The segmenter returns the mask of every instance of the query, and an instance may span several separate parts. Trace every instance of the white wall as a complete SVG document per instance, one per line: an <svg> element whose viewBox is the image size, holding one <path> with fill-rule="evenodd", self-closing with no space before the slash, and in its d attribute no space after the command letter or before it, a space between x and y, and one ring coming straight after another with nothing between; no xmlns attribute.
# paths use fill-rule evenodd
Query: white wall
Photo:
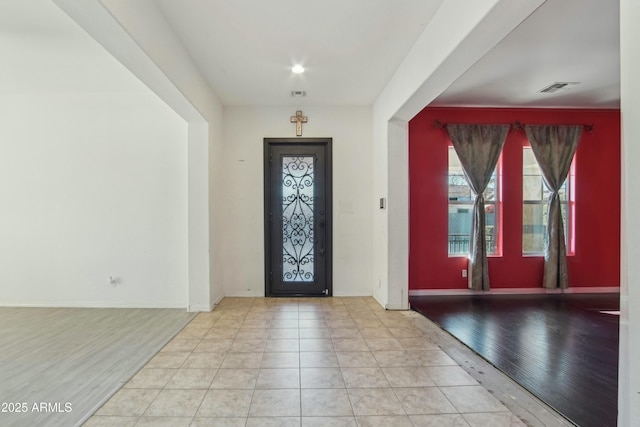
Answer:
<svg viewBox="0 0 640 427"><path fill-rule="evenodd" d="M263 137L295 137L295 125L288 121L299 107L288 107L224 107L224 139L223 155L225 162L220 183L227 190L218 192L223 199L216 204L216 213L225 227L218 237L224 249L220 254L225 296L264 296ZM304 107L303 112L309 120L303 127L303 137L333 137L333 292L335 296L364 296L372 294L372 219L376 206L371 203L372 184L371 180L372 172L371 110L367 107Z"/></svg>
<svg viewBox="0 0 640 427"><path fill-rule="evenodd" d="M381 306L386 307L388 302L388 274L389 266L388 239L388 209L378 209L374 214L372 227L373 241L373 278L374 282L373 295ZM373 120L373 151L372 160L373 168L376 172L372 178L372 204L379 203L380 198L388 199L388 171L389 167L388 158L388 118L377 112L374 105ZM378 110L382 109L379 105Z"/></svg>
<svg viewBox="0 0 640 427"><path fill-rule="evenodd" d="M640 193L638 189L638 164L640 164L640 123L637 119L640 115L640 85L637 78L640 72L640 30L637 25L635 18L640 15L640 4L634 0L622 0L620 4L621 22L621 105L622 127L622 186L621 251L621 287L620 294L621 315L620 320L618 422L619 427L637 425L640 419L640 367L638 363L640 359L640 262L640 221Z"/></svg>
<svg viewBox="0 0 640 427"><path fill-rule="evenodd" d="M409 308L408 294L409 272L409 265L408 261L409 251L409 180L408 123L400 120L388 122L387 153L389 174L388 179L388 282L386 307L390 309L405 310Z"/></svg>
<svg viewBox="0 0 640 427"><path fill-rule="evenodd" d="M188 294L187 241L187 124L149 91L143 88L140 92L99 94L4 94L0 99L0 196L0 305L186 307ZM107 285L109 275L118 277L121 282L115 287Z"/></svg>

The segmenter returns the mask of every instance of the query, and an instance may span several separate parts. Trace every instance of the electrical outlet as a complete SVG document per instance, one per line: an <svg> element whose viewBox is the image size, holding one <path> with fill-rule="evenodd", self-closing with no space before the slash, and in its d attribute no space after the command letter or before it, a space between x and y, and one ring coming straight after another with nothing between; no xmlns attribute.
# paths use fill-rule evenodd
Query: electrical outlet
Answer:
<svg viewBox="0 0 640 427"><path fill-rule="evenodd" d="M467 278L467 269L462 269L462 276L463 278Z"/></svg>

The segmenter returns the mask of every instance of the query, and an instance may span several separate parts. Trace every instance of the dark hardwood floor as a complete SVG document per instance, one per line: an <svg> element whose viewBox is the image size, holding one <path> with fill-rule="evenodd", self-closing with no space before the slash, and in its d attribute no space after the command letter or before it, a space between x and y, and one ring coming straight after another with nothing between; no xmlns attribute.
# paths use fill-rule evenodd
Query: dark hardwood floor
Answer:
<svg viewBox="0 0 640 427"><path fill-rule="evenodd" d="M615 427L617 422L618 344L619 316L600 312L619 310L619 294L569 294L501 295L487 295L445 296L422 296L410 298L411 307L436 323L550 406L581 427Z"/></svg>

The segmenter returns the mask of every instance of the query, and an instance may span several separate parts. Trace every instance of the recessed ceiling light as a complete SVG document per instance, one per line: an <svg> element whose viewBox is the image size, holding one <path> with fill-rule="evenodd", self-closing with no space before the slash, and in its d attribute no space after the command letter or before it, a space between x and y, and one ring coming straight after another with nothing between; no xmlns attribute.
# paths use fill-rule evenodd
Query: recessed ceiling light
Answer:
<svg viewBox="0 0 640 427"><path fill-rule="evenodd" d="M305 69L302 65L299 64L292 66L291 70L293 73L298 74L304 73Z"/></svg>

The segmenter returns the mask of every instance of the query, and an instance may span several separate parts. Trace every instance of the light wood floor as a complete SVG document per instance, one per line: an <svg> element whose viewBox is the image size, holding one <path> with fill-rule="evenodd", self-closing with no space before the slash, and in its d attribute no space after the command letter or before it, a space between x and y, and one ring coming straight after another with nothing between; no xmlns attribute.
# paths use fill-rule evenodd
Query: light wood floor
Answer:
<svg viewBox="0 0 640 427"><path fill-rule="evenodd" d="M194 317L193 313L177 309L112 309L84 308L0 308L0 426L71 426L78 425L125 383L153 356ZM17 408L26 409L26 413L16 413Z"/></svg>

